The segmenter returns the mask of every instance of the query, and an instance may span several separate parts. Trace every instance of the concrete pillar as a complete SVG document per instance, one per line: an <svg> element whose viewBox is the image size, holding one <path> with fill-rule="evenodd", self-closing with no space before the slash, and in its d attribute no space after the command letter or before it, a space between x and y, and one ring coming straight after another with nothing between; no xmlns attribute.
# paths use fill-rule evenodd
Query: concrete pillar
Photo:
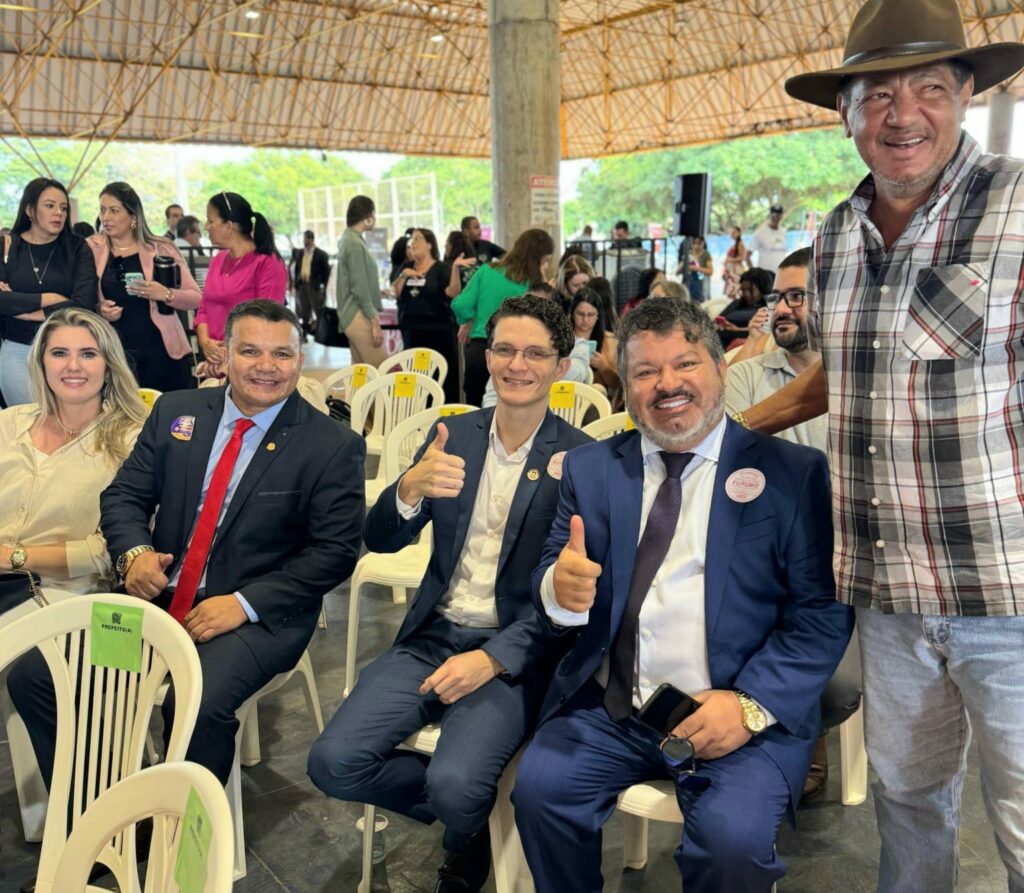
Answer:
<svg viewBox="0 0 1024 893"><path fill-rule="evenodd" d="M518 234L534 225L534 197L540 203L544 197L539 190L546 188L550 197L551 181L536 183L538 189L531 193L531 177L558 177L560 156L560 50L557 0L488 0L491 116L492 126L492 173L496 226L495 241L509 249ZM560 214L554 213L540 227L551 233L556 243L556 262L560 237Z"/></svg>
<svg viewBox="0 0 1024 893"><path fill-rule="evenodd" d="M997 90L991 94L989 104L989 115L987 145L987 152L995 154L1010 154L1013 126L1014 110L1017 99L1014 95L1004 90Z"/></svg>

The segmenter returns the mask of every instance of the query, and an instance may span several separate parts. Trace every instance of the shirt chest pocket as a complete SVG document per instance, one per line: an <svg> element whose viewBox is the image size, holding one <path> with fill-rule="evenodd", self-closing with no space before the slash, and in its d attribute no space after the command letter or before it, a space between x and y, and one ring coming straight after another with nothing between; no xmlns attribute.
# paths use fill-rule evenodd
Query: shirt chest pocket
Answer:
<svg viewBox="0 0 1024 893"><path fill-rule="evenodd" d="M990 273L988 262L941 266L920 272L907 312L902 340L903 353L911 360L972 360L980 354L983 342Z"/></svg>

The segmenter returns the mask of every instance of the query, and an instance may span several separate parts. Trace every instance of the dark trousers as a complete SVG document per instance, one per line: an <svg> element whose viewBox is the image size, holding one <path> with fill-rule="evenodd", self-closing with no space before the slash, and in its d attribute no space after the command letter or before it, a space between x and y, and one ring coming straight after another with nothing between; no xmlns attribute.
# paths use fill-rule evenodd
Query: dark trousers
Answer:
<svg viewBox="0 0 1024 893"><path fill-rule="evenodd" d="M615 811L618 793L636 783L669 777L659 750L659 737L633 717L618 725L611 720L603 706L603 691L592 681L556 715L541 725L519 764L513 797L517 825L538 893L601 893L603 886L601 867L602 826ZM701 763L699 775L709 782L705 790L684 783L675 790L685 819L681 842L674 854L686 893L767 892L786 871L774 851L777 830L790 799L788 784L776 764L758 746L749 744L722 758Z"/></svg>
<svg viewBox="0 0 1024 893"><path fill-rule="evenodd" d="M195 728L185 758L208 768L223 784L227 781L233 761L235 736L238 728L235 712L247 698L266 684L275 674L264 669L236 630L197 646L203 681L202 699ZM8 675L8 688L12 701L26 725L44 781L49 789L53 770L56 733L56 701L50 673L40 652L34 649L15 663ZM173 722L174 700L172 687L165 700L162 710L164 722L164 743L166 748Z"/></svg>
<svg viewBox="0 0 1024 893"><path fill-rule="evenodd" d="M481 406L489 375L486 363L486 354L487 344L486 339L472 338L466 346L465 351L465 369L464 390L467 403L476 406Z"/></svg>
<svg viewBox="0 0 1024 893"><path fill-rule="evenodd" d="M406 349L417 348L429 348L435 350L443 356L448 364L448 372L443 386L446 403L461 403L459 373L460 375L457 339L457 332L453 323L452 327L402 325L401 330L403 344Z"/></svg>
<svg viewBox="0 0 1024 893"><path fill-rule="evenodd" d="M484 827L493 806L499 777L527 734L539 706L539 693L517 681L497 677L453 704L445 706L433 692L423 697L417 692L422 682L450 656L480 648L496 631L459 627L439 617L410 641L392 648L364 669L355 688L339 708L310 752L307 773L320 791L339 799L372 804L429 824L439 818L446 826L444 845L449 851L460 851L469 835ZM436 751L431 757L395 748L409 736L431 722L440 722L442 730Z"/></svg>
<svg viewBox="0 0 1024 893"><path fill-rule="evenodd" d="M314 325L314 318L318 318L325 302L325 291L323 287L312 282L304 282L300 280L296 284L295 294L296 294L297 313L302 323L303 329L312 333Z"/></svg>

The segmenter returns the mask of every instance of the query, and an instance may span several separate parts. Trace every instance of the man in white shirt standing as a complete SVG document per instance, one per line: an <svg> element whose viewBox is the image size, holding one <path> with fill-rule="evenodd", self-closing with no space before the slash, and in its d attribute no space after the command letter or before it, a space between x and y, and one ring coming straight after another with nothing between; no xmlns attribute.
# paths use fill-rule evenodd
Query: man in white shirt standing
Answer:
<svg viewBox="0 0 1024 893"><path fill-rule="evenodd" d="M540 725L519 766L513 799L522 842L538 893L601 893L601 830L622 790L643 780L673 777L685 822L676 858L686 892L767 891L785 872L774 846L780 820L798 804L819 729L819 697L845 649L853 626L850 610L834 601L828 468L820 451L753 434L724 416L725 361L714 325L697 305L664 300L643 302L621 322L618 365L626 388L626 403L637 429L575 450L564 464L558 513L534 579L535 593L555 631L571 636L572 645L558 667L542 708ZM681 721L670 716L653 728L639 718L640 709L667 682L700 705Z"/></svg>
<svg viewBox="0 0 1024 893"><path fill-rule="evenodd" d="M769 218L756 229L752 237L751 246L751 251L756 253L757 258L755 266L766 269L773 273L777 270L788 253L786 229L781 226L784 209L780 204L773 204L770 209Z"/></svg>
<svg viewBox="0 0 1024 893"><path fill-rule="evenodd" d="M313 783L330 796L385 808L427 823L439 818L445 825L446 862L439 871L435 893L479 891L491 867L487 822L502 771L533 727L552 670L554 635L532 600L529 580L539 558L556 508L564 452L591 439L548 411L549 386L565 374L574 339L572 329L557 303L529 295L506 300L489 321L487 363L497 391L496 408L448 417L433 427L410 470L382 494L367 518L363 536L371 551L395 552L409 544L428 522L433 522L434 553L393 647L363 670L358 682L311 751L308 770ZM429 762L397 748L407 737L432 721L442 723L439 745Z"/></svg>

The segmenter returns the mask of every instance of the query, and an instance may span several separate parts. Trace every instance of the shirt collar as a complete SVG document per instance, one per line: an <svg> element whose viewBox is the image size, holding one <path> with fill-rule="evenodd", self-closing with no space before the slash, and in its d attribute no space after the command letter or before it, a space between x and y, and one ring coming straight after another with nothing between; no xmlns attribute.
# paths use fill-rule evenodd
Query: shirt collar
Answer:
<svg viewBox="0 0 1024 893"><path fill-rule="evenodd" d="M930 222L946 203L957 185L976 165L981 156L980 145L964 130L957 149L953 157L943 170L928 199L920 210L927 214ZM869 211L876 191L873 175L869 173L859 184L848 201L851 208L862 219L869 220Z"/></svg>
<svg viewBox="0 0 1024 893"><path fill-rule="evenodd" d="M267 432L276 419L288 398L285 399L250 417L254 424L263 434ZM221 425L225 427L232 427L237 420L248 417L241 412L233 401L230 385L228 385L225 400L224 410L221 419Z"/></svg>
<svg viewBox="0 0 1024 893"><path fill-rule="evenodd" d="M498 436L496 424L496 414L492 418L489 433L489 446L499 458L516 462L523 462L529 454L536 436L546 417L545 415L527 440L513 453L509 454Z"/></svg>
<svg viewBox="0 0 1024 893"><path fill-rule="evenodd" d="M760 361L765 368L784 370L788 369L793 375L797 375L790 363L788 353L783 349L780 348L768 351L760 355Z"/></svg>
<svg viewBox="0 0 1024 893"><path fill-rule="evenodd" d="M719 422L702 441L689 451L702 459L717 463L726 426L726 419L724 415ZM658 446L648 439L646 435L641 434L641 447L644 462L646 466L653 456L661 452L662 448Z"/></svg>

